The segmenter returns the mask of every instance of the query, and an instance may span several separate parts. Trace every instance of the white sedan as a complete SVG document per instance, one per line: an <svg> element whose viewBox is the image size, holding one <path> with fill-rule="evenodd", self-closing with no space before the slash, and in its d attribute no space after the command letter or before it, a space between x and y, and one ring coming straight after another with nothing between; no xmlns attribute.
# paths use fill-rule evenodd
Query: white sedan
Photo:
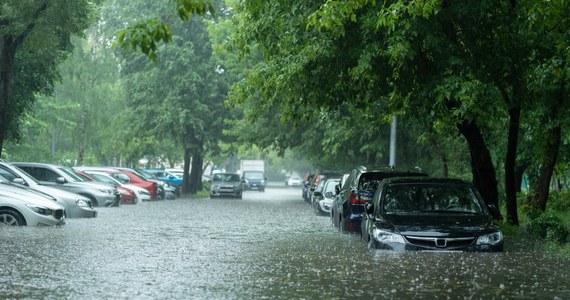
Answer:
<svg viewBox="0 0 570 300"><path fill-rule="evenodd" d="M5 178L0 178L0 225L9 226L56 226L65 224L65 208L59 204L50 196L26 187L21 187L8 182Z"/></svg>
<svg viewBox="0 0 570 300"><path fill-rule="evenodd" d="M302 184L302 180L299 176L293 175L289 177L286 180L285 184L288 186L301 186Z"/></svg>

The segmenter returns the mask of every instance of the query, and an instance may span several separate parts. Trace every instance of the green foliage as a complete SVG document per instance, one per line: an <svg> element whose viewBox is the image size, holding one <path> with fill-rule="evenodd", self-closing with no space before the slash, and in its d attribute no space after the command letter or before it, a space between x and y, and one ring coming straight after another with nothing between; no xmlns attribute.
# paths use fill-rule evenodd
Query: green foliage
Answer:
<svg viewBox="0 0 570 300"><path fill-rule="evenodd" d="M142 22L136 23L120 31L117 36L116 45L120 45L121 47L136 50L138 49L152 60L156 60L156 53L158 50L157 44L161 42L169 43L172 39L172 33L168 24L163 23L157 19L153 19Z"/></svg>
<svg viewBox="0 0 570 300"><path fill-rule="evenodd" d="M527 224L527 229L530 234L553 242L561 243L565 243L569 234L568 230L564 225L560 217L553 214L548 213L544 213L533 219L532 218L529 224Z"/></svg>
<svg viewBox="0 0 570 300"><path fill-rule="evenodd" d="M557 212L570 212L570 190L568 189L563 189L562 191L554 192L554 191L550 193L549 202L549 209L550 209Z"/></svg>
<svg viewBox="0 0 570 300"><path fill-rule="evenodd" d="M114 44L125 49L130 49L135 51L139 50L153 61L157 58L158 45L162 43L169 43L172 39L171 23L163 18L156 17L136 22L119 31ZM176 13L181 20L188 21L192 15L198 15L203 16L209 13L213 15L215 11L214 7L211 1L207 0L176 0Z"/></svg>

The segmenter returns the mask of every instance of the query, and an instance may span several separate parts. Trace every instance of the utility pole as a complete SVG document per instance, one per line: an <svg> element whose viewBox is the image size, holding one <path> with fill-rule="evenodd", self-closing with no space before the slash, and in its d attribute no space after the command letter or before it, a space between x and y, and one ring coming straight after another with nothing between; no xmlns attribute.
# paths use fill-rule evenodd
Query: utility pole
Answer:
<svg viewBox="0 0 570 300"><path fill-rule="evenodd" d="M390 135L390 149L389 166L391 167L395 167L396 163L396 137L397 117L393 115L392 121Z"/></svg>

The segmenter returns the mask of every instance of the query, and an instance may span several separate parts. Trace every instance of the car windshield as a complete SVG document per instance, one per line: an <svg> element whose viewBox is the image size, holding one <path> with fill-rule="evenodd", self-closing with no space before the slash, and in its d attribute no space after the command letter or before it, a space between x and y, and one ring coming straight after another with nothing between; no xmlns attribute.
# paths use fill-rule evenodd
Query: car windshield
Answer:
<svg viewBox="0 0 570 300"><path fill-rule="evenodd" d="M247 179L263 179L263 173L261 172L246 172L245 174L244 172L244 177Z"/></svg>
<svg viewBox="0 0 570 300"><path fill-rule="evenodd" d="M87 182L88 180L76 174L71 168L67 167L59 167L59 170L63 172L68 176L74 180L72 181L79 182Z"/></svg>
<svg viewBox="0 0 570 300"><path fill-rule="evenodd" d="M327 180L326 183L324 191L325 195L328 192L335 192L335 186L339 184L340 180Z"/></svg>
<svg viewBox="0 0 570 300"><path fill-rule="evenodd" d="M469 186L463 185L435 184L398 184L387 187L384 198L384 210L388 213L415 213L419 212L423 213L444 212L477 213L482 213L483 210L477 197L474 192Z"/></svg>
<svg viewBox="0 0 570 300"><path fill-rule="evenodd" d="M213 181L232 182L240 181L240 179L238 175L236 174L215 174L213 178Z"/></svg>

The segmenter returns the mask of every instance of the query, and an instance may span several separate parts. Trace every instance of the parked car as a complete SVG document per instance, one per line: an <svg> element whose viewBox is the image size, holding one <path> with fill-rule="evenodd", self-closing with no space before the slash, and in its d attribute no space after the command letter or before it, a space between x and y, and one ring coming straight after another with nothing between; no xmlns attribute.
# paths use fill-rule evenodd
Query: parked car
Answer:
<svg viewBox="0 0 570 300"><path fill-rule="evenodd" d="M292 176L287 177L285 181L285 185L288 186L295 187L300 186L303 184L303 180L299 176L295 175L290 175Z"/></svg>
<svg viewBox="0 0 570 300"><path fill-rule="evenodd" d="M121 182L106 172L90 171L81 171L95 180L113 185L117 187L120 191L123 190L121 194L121 203L128 204L135 204L141 201L151 201L151 196L148 190L138 186L130 184L125 184Z"/></svg>
<svg viewBox="0 0 570 300"><path fill-rule="evenodd" d="M302 187L302 197L305 202L309 202L310 200L309 195L310 197L310 190L311 182L315 175L316 174L307 173L305 176Z"/></svg>
<svg viewBox="0 0 570 300"><path fill-rule="evenodd" d="M178 197L180 194L181 187L183 182L183 177L176 176L176 175L164 169L144 169L144 173L145 172L155 175L158 179L167 183L171 186L175 188L175 192Z"/></svg>
<svg viewBox="0 0 570 300"><path fill-rule="evenodd" d="M315 175L310 182L309 185L307 192L307 202L309 202L309 204L312 204L312 198L313 193L317 188L320 184L321 184L328 178L341 178L343 174L343 173L339 171L329 170L318 170Z"/></svg>
<svg viewBox="0 0 570 300"><path fill-rule="evenodd" d="M65 208L67 218L89 218L96 217L98 212L94 209L90 199L82 195L43 185L24 171L9 163L0 161L0 175L9 181L18 184L40 191L56 198L58 203L62 204Z"/></svg>
<svg viewBox="0 0 570 300"><path fill-rule="evenodd" d="M340 179L335 178L331 178L324 181L322 188L317 188L313 193L313 208L316 215L323 215L330 216L331 209L332 203L336 194L335 189L338 185L340 183Z"/></svg>
<svg viewBox="0 0 570 300"><path fill-rule="evenodd" d="M362 238L372 248L395 250L462 251L503 251L503 235L499 227L493 224L493 219L490 212L494 207L487 207L479 194L473 185L458 179L425 177L421 178L407 177L409 178L392 178L384 180L376 192L372 201L367 204L362 224Z"/></svg>
<svg viewBox="0 0 570 300"><path fill-rule="evenodd" d="M157 183L153 181L149 181L141 177L134 173L126 171L115 171L107 173L111 176L116 179L123 184L129 184L137 186L146 189L150 195L152 200L157 200Z"/></svg>
<svg viewBox="0 0 570 300"><path fill-rule="evenodd" d="M369 168L361 166L352 170L345 183L341 188L338 197L335 197L332 209L335 214L331 214L332 222L335 227L339 227L342 232L360 231L360 224L364 210L364 205L371 200L380 182L385 179L391 177L428 176L424 172L413 170L402 170L386 167Z"/></svg>
<svg viewBox="0 0 570 300"><path fill-rule="evenodd" d="M244 171L242 174L242 178L244 182L243 189L244 190L257 190L261 192L265 191L266 182L266 178L264 176L264 172L262 171Z"/></svg>
<svg viewBox="0 0 570 300"><path fill-rule="evenodd" d="M212 176L210 192L210 198L223 197L225 196L230 197L234 197L240 199L242 199L243 184L242 180L238 174L230 173L217 173Z"/></svg>
<svg viewBox="0 0 570 300"><path fill-rule="evenodd" d="M19 186L0 176L0 225L11 226L57 226L65 224L65 208L47 195L23 186Z"/></svg>
<svg viewBox="0 0 570 300"><path fill-rule="evenodd" d="M76 175L74 171L69 167L52 164L42 163L18 162L11 163L23 170L34 178L42 185L53 187L82 195L91 200L93 206L108 207L115 207L119 206L120 200L120 196L118 190L114 187L107 184L96 182L89 182L82 178Z"/></svg>

